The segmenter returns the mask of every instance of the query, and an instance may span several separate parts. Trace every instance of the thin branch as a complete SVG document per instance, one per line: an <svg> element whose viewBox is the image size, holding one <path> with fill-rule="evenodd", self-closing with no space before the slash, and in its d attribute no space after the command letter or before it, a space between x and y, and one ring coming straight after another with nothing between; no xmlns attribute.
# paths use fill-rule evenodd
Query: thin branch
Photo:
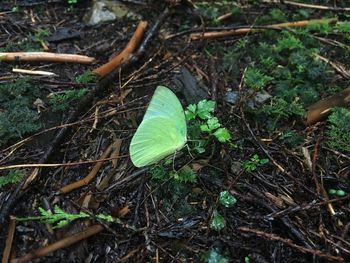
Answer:
<svg viewBox="0 0 350 263"><path fill-rule="evenodd" d="M305 124L308 125L312 125L327 118L331 111L334 107L345 107L350 106L350 86L342 91L325 99L323 99L313 104L307 108L307 112L305 118Z"/></svg>
<svg viewBox="0 0 350 263"><path fill-rule="evenodd" d="M233 36L242 35L261 32L261 30L259 29L254 29L254 27L249 27L251 28L242 28L230 30L222 31L216 31L201 33L195 33L191 34L191 40L209 39L213 39L226 37ZM282 23L270 25L269 27L278 28L284 28L301 27L305 27L310 24L323 24L321 23L333 24L337 22L337 18L332 18L330 19L320 19L306 20L291 22Z"/></svg>
<svg viewBox="0 0 350 263"><path fill-rule="evenodd" d="M289 1L284 1L284 0L280 2L287 5L289 5L294 6L302 8L308 8L322 10L338 11L342 11L345 12L350 11L350 8L348 7L343 8L339 7L333 7L317 5L301 3L297 2Z"/></svg>
<svg viewBox="0 0 350 263"><path fill-rule="evenodd" d="M246 227L239 227L238 229L243 232L247 233L251 233L269 240L274 241L278 241L283 243L298 250L303 253L309 253L318 257L327 259L329 263L330 262L345 262L343 258L342 257L334 256L326 254L320 250L319 250L308 248L303 247L299 245L293 243L292 240L283 238L278 236L274 234L264 232L260 230L250 228Z"/></svg>
<svg viewBox="0 0 350 263"><path fill-rule="evenodd" d="M95 59L92 57L85 56L81 55L71 54L62 54L46 52L0 52L0 61L20 61L43 62L51 62L68 63L72 63L89 64L93 63Z"/></svg>
<svg viewBox="0 0 350 263"><path fill-rule="evenodd" d="M36 258L40 258L45 256L50 253L69 246L89 237L95 235L103 230L105 228L101 225L93 225L84 230L84 231L76 233L68 237L62 239L56 242L39 249L26 254L22 257L13 259L12 258L11 263L24 263L29 262L35 259Z"/></svg>
<svg viewBox="0 0 350 263"><path fill-rule="evenodd" d="M141 41L148 23L145 21L141 21L138 25L133 36L132 36L124 50L108 62L93 71L95 74L102 77L105 76L117 68L125 61L129 58Z"/></svg>

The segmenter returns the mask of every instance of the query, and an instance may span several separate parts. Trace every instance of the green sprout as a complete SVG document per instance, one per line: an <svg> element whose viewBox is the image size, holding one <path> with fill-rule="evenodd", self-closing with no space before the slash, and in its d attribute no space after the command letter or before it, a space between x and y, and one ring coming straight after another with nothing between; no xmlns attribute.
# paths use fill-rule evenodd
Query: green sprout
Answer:
<svg viewBox="0 0 350 263"><path fill-rule="evenodd" d="M67 213L57 206L55 206L54 209L53 213L49 212L39 206L39 210L40 216L33 216L21 218L16 218L17 221L39 221L45 224L48 224L53 225L53 228L61 228L67 225L73 221L80 219L88 218L92 217L88 214L83 212L81 212L78 214L73 214ZM111 216L109 215L102 214L98 214L95 218L108 222L119 222Z"/></svg>
<svg viewBox="0 0 350 263"><path fill-rule="evenodd" d="M186 118L189 123L189 133L191 138L194 143L194 147L193 148L196 152L201 153L205 152L205 147L208 143L208 138L214 138L222 143L228 142L231 138L229 131L225 128L223 128L218 119L219 118L214 117L213 114L215 107L215 101L202 100L196 104L190 104L185 112Z"/></svg>
<svg viewBox="0 0 350 263"><path fill-rule="evenodd" d="M220 191L219 199L220 203L227 208L228 208L234 205L237 201L234 196L233 196L227 191L222 191L221 193Z"/></svg>
<svg viewBox="0 0 350 263"><path fill-rule="evenodd" d="M87 93L88 93L88 89L84 88L82 89L70 90L64 91L60 93L54 93L49 95L49 99L50 103L52 106L52 111L57 112L66 110L70 105L72 102L77 100L82 97Z"/></svg>
<svg viewBox="0 0 350 263"><path fill-rule="evenodd" d="M347 193L343 190L329 189L328 191L329 195L331 195L339 197L344 197L346 194Z"/></svg>
<svg viewBox="0 0 350 263"><path fill-rule="evenodd" d="M87 84L95 80L96 79L96 75L94 75L94 73L90 70L88 70L86 71L80 75L76 77L76 79L77 83L82 84Z"/></svg>
<svg viewBox="0 0 350 263"><path fill-rule="evenodd" d="M229 259L222 255L218 250L219 249L213 248L208 251L204 257L205 262L210 263L228 263L229 261Z"/></svg>
<svg viewBox="0 0 350 263"><path fill-rule="evenodd" d="M224 218L220 213L215 210L214 212L210 223L210 227L215 230L218 231L222 230L226 225L226 222Z"/></svg>
<svg viewBox="0 0 350 263"><path fill-rule="evenodd" d="M268 163L270 161L267 159L260 159L260 157L256 154L255 154L249 159L251 160L243 161L242 164L242 169L247 172L251 172L256 170L258 166L263 165Z"/></svg>

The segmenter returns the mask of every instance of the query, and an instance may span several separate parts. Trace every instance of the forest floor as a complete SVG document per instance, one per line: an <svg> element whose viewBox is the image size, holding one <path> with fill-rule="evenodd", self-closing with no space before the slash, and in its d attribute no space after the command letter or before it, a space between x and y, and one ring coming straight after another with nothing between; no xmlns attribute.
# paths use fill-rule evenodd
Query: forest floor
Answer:
<svg viewBox="0 0 350 263"><path fill-rule="evenodd" d="M346 1L226 1L122 1L129 15L115 20L89 26L85 19L93 1L36 1L0 1L0 248L3 262L109 262L350 262L350 110L350 15ZM188 146L155 164L136 168L129 158L129 145L156 88L161 85L168 87L176 94L186 112ZM25 61L24 54L16 55L11 61L9 52L34 52L38 51L84 55L95 59L86 63L45 60L40 56L33 61ZM116 63L112 68L100 67L113 58ZM30 70L39 75L29 75L20 69ZM148 154L154 157L160 145ZM176 124L178 120L172 119L168 122Z"/></svg>

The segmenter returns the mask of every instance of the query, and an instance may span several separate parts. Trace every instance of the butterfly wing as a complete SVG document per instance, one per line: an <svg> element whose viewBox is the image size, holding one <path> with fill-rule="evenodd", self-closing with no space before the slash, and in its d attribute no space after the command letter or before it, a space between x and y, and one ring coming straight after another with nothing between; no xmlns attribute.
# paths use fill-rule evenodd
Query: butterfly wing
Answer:
<svg viewBox="0 0 350 263"><path fill-rule="evenodd" d="M140 167L155 163L156 162L182 148L187 140L187 127L184 112L180 102L174 93L164 86L158 86L152 98L148 108L142 121L131 141L130 148L130 157L135 166Z"/></svg>

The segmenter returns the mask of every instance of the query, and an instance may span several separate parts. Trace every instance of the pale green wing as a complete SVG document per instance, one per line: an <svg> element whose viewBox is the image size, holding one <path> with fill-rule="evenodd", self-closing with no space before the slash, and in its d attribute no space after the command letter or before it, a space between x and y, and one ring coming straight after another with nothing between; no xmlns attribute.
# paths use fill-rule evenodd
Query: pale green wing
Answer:
<svg viewBox="0 0 350 263"><path fill-rule="evenodd" d="M181 104L175 94L165 87L158 86L152 98L149 106L141 123L132 139L130 146L130 156L132 161L135 166L140 167L155 163L158 161L180 149L184 146L187 140L187 129L185 117Z"/></svg>
<svg viewBox="0 0 350 263"><path fill-rule="evenodd" d="M174 124L182 133L185 138L187 134L187 127L184 112L181 104L179 100L175 94L171 90L166 87L162 86L158 86L156 89L154 94L144 116L143 120L150 119L150 118L159 117L170 118L173 120Z"/></svg>
<svg viewBox="0 0 350 263"><path fill-rule="evenodd" d="M186 141L186 137L181 136L171 120L159 117L155 118L142 121L133 138L130 145L130 156L133 163L136 167L140 167L155 163L160 160L180 149L185 145Z"/></svg>

